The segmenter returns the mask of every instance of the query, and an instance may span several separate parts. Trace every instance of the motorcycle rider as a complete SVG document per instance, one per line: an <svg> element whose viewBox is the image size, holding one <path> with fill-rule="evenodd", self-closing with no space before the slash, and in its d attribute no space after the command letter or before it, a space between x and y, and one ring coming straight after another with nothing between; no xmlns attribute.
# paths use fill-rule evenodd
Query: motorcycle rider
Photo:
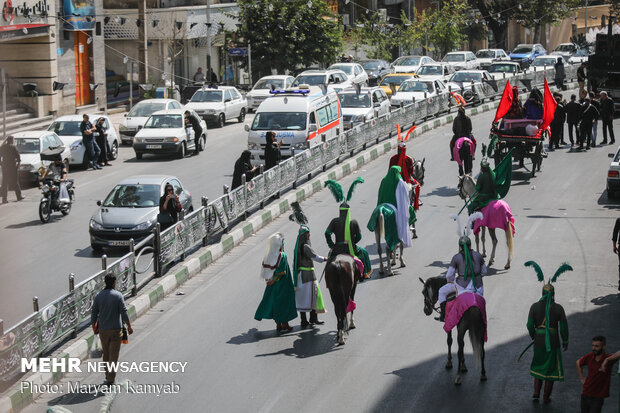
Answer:
<svg viewBox="0 0 620 413"><path fill-rule="evenodd" d="M43 173L40 179L42 181L49 175L51 179L59 183L60 189L59 201L65 202L69 202L70 200L66 182L68 173L67 171L66 164L63 162L61 154L58 154L54 159L54 160Z"/></svg>

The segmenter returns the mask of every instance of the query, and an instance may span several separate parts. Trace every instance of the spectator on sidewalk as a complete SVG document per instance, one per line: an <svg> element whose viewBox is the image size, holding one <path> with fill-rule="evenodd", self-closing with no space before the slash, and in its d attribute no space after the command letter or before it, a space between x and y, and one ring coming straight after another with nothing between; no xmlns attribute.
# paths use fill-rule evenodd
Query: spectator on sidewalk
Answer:
<svg viewBox="0 0 620 413"><path fill-rule="evenodd" d="M196 72L193 77L194 82L201 82L205 81L205 76L203 72L201 67L198 67Z"/></svg>
<svg viewBox="0 0 620 413"><path fill-rule="evenodd" d="M105 118L101 117L97 120L95 126L97 133L96 142L100 149L100 154L98 158L98 166L112 166L109 162L110 154L110 149L108 143L107 134L107 130L105 126Z"/></svg>
<svg viewBox="0 0 620 413"><path fill-rule="evenodd" d="M603 336L597 336L592 339L592 352L580 358L576 364L579 377L583 387L581 397L581 413L601 413L605 398L609 397L609 391L611 376L611 367L620 356L620 352L613 355L606 353L606 338ZM583 367L587 367L587 375L584 379L583 372Z"/></svg>
<svg viewBox="0 0 620 413"><path fill-rule="evenodd" d="M24 199L21 194L21 189L19 183L19 176L18 172L21 159L20 155L14 143L14 136L8 136L0 148L1 165L2 173L2 182L0 190L3 204L8 203L8 193L9 187L14 190L18 201Z"/></svg>
<svg viewBox="0 0 620 413"><path fill-rule="evenodd" d="M564 90L564 80L566 76L565 73L565 69L562 57L558 57L557 61L554 66L555 70L555 83L557 88L561 90Z"/></svg>
<svg viewBox="0 0 620 413"><path fill-rule="evenodd" d="M231 188L233 190L238 187L242 185L242 175L246 174L246 182L248 182L256 175L259 168L256 166L252 168L251 161L251 152L245 149L235 163L234 167L233 178Z"/></svg>
<svg viewBox="0 0 620 413"><path fill-rule="evenodd" d="M123 332L123 323L127 325L127 330L130 335L134 332L130 322L126 306L122 294L115 290L116 276L111 273L104 275L105 289L98 293L93 302L91 317L91 324L96 334L98 330L103 352L103 361L109 363L118 362ZM108 386L113 384L115 380L116 372L110 369L106 365L105 370L106 379L103 384Z"/></svg>
<svg viewBox="0 0 620 413"><path fill-rule="evenodd" d="M102 169L97 162L99 157L100 151L99 147L95 141L94 137L94 133L96 130L95 126L89 121L89 116L86 114L83 115L83 120L80 125L80 130L82 134L82 142L85 149L84 157L87 157L87 164L94 169Z"/></svg>
<svg viewBox="0 0 620 413"><path fill-rule="evenodd" d="M592 147L595 147L597 136L598 124L598 120L600 117L600 105L599 101L596 97L595 93L591 91L588 95L590 99L591 105L592 105L596 108L598 112L598 116L595 117L593 121L592 128Z"/></svg>
<svg viewBox="0 0 620 413"><path fill-rule="evenodd" d="M602 121L603 135L603 139L602 144L607 144L607 130L609 130L610 144L615 144L615 138L613 128L614 103L610 97L609 99L607 92L601 90L600 95L600 108Z"/></svg>
<svg viewBox="0 0 620 413"><path fill-rule="evenodd" d="M271 131L266 133L266 143L264 155L265 162L265 166L264 170L267 170L276 166L280 162L281 156L280 148L282 144L282 139L278 142L276 139L276 133Z"/></svg>

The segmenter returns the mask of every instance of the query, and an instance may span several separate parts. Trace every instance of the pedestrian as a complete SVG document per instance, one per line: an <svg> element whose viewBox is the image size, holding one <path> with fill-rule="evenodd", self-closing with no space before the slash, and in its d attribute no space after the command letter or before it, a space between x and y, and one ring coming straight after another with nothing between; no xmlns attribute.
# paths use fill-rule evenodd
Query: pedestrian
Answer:
<svg viewBox="0 0 620 413"><path fill-rule="evenodd" d="M168 228L178 221L178 214L182 209L182 205L177 194L174 192L174 188L168 181L165 185L164 195L160 196L159 207L159 214L157 219L161 226L161 230L164 230Z"/></svg>
<svg viewBox="0 0 620 413"><path fill-rule="evenodd" d="M569 140L571 144L571 148L574 147L573 128L575 132L575 137L578 142L579 140L579 128L578 126L581 118L582 110L582 106L577 102L575 94L571 94L571 101L566 104L565 109L568 127Z"/></svg>
<svg viewBox="0 0 620 413"><path fill-rule="evenodd" d="M566 76L565 73L565 69L562 57L558 57L557 61L554 66L555 70L555 81L556 87L560 89L560 90L564 90L564 80Z"/></svg>
<svg viewBox="0 0 620 413"><path fill-rule="evenodd" d="M593 124L596 118L597 119L599 115L598 111L594 105L592 105L588 97L586 97L582 106L582 114L580 128L580 133L579 150L583 149L583 144L585 140L586 144L586 149L590 149L590 146L592 142L592 134Z"/></svg>
<svg viewBox="0 0 620 413"><path fill-rule="evenodd" d="M461 105L459 105L458 112L453 122L452 128L453 132L453 136L450 142L450 149L451 161L454 161L453 152L455 143L459 138L463 137L470 138L472 135L472 123L470 118L466 114L464 107Z"/></svg>
<svg viewBox="0 0 620 413"><path fill-rule="evenodd" d="M266 285L263 297L256 311L254 318L259 321L263 319L273 319L276 323L276 328L278 332L289 332L294 328L287 323L297 317L297 311L295 299L295 288L287 257L283 250L284 236L280 233L275 233L269 237L267 250L262 262L261 271L261 278L265 279Z"/></svg>
<svg viewBox="0 0 620 413"><path fill-rule="evenodd" d="M209 80L212 82L217 83L218 79L216 74L213 69L213 68L210 67L209 70Z"/></svg>
<svg viewBox="0 0 620 413"><path fill-rule="evenodd" d="M550 403L554 382L564 380L562 357L560 349L560 336L563 350L567 351L569 335L568 325L563 307L555 302L553 284L561 273L572 270L569 264L562 264L548 283L543 286L541 299L534 303L530 308L527 323L527 329L533 341L534 353L530 368L530 375L534 377L534 392L532 397L535 402L539 402L543 381L544 385L543 403ZM544 275L538 264L533 261L528 261L524 265L534 267L539 281L544 282Z"/></svg>
<svg viewBox="0 0 620 413"><path fill-rule="evenodd" d="M133 332L128 313L122 294L115 290L116 280L116 275L109 273L104 276L105 289L98 293L93 301L91 316L91 324L95 334L99 334L102 347L103 355L102 359L105 364L105 378L104 385L108 386L114 384L116 373L116 369L110 369L108 363L114 363L118 362L121 343L124 334L123 329L123 322L127 327L127 333L132 334Z"/></svg>
<svg viewBox="0 0 620 413"><path fill-rule="evenodd" d="M592 133L592 147L595 147L596 142L597 138L598 120L600 116L600 105L599 101L596 97L596 94L592 91L590 91L589 94L590 102L597 110L599 115L593 120Z"/></svg>
<svg viewBox="0 0 620 413"><path fill-rule="evenodd" d="M97 144L94 139L94 133L96 129L89 120L89 116L86 114L83 115L83 120L80 125L80 130L82 134L82 142L85 149L84 155L86 158L86 164L94 169L102 169L97 163L99 156L100 150Z"/></svg>
<svg viewBox="0 0 620 413"><path fill-rule="evenodd" d="M613 251L614 254L618 255L619 261L619 265L618 267L619 269L618 290L620 291L620 255L619 251L618 244L620 241L619 237L620 229L620 218L617 218L614 227L612 235Z"/></svg>
<svg viewBox="0 0 620 413"><path fill-rule="evenodd" d="M95 125L97 133L96 142L100 149L100 154L98 158L98 162L99 166L112 166L109 162L110 153L110 149L108 143L107 131L105 127L105 118L101 117L97 121Z"/></svg>
<svg viewBox="0 0 620 413"><path fill-rule="evenodd" d="M21 190L19 182L19 175L18 173L21 160L20 155L14 143L14 136L9 135L0 148L1 165L2 173L2 181L0 190L3 204L8 203L8 190L12 188L16 192L17 201L20 201L24 199L21 194Z"/></svg>
<svg viewBox="0 0 620 413"><path fill-rule="evenodd" d="M246 175L246 182L248 182L256 175L259 168L256 166L252 168L251 161L251 152L245 149L235 163L234 167L233 178L231 188L233 190L242 185L242 175Z"/></svg>
<svg viewBox="0 0 620 413"><path fill-rule="evenodd" d="M615 138L613 128L614 104L613 100L609 97L606 91L600 91L600 106L602 122L603 134L603 139L602 144L607 144L607 132L609 129L610 144L615 144Z"/></svg>
<svg viewBox="0 0 620 413"><path fill-rule="evenodd" d="M188 140L190 136L188 130L191 126L194 132L194 142L195 144L194 155L198 155L200 146L200 140L202 136L203 130L200 124L200 120L195 113L190 112L187 109L184 113L184 119Z"/></svg>
<svg viewBox="0 0 620 413"><path fill-rule="evenodd" d="M611 367L620 356L620 351L614 355L606 353L606 338L603 336L597 336L592 339L592 352L582 357L576 362L578 374L581 382L583 386L581 396L581 413L601 413L605 398L609 397L609 390L612 371ZM583 367L587 367L587 375L584 379L583 372Z"/></svg>
<svg viewBox="0 0 620 413"><path fill-rule="evenodd" d="M205 81L205 76L203 72L201 67L198 67L196 72L193 77L194 82L201 82Z"/></svg>
<svg viewBox="0 0 620 413"><path fill-rule="evenodd" d="M551 150L555 149L559 149L559 144L562 139L562 135L566 114L564 105L562 101L562 94L553 94L557 104L554 114L554 117L550 125L551 132L549 148Z"/></svg>
<svg viewBox="0 0 620 413"><path fill-rule="evenodd" d="M583 61L577 70L577 77L579 88L579 94L581 100L587 96L587 92L585 88L586 74L586 63L584 62Z"/></svg>
<svg viewBox="0 0 620 413"><path fill-rule="evenodd" d="M264 153L265 166L264 170L267 170L275 166L280 162L281 158L281 154L280 149L283 142L282 137L279 142L276 139L276 132L268 131L265 136L266 142Z"/></svg>

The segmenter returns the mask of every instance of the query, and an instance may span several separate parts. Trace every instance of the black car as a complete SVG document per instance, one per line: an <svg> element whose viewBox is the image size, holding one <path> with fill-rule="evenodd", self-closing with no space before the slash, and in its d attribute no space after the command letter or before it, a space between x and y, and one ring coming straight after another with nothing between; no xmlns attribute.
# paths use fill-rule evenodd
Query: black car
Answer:
<svg viewBox="0 0 620 413"><path fill-rule="evenodd" d="M383 60L376 59L374 60L365 60L359 62L367 73L368 75L368 85L373 86L377 85L384 76L394 71L391 68L389 63Z"/></svg>

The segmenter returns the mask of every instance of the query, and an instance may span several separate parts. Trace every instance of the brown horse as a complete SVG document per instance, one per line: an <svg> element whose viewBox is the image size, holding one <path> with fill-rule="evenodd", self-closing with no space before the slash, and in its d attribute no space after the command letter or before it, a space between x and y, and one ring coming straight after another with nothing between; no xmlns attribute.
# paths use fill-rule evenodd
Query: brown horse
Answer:
<svg viewBox="0 0 620 413"><path fill-rule="evenodd" d="M344 333L355 327L353 313L351 310L350 323L347 318L346 312L349 301L354 299L356 284L361 277L361 273L353 258L349 255L345 254L340 254L335 256L333 260L327 263L325 270L325 277L332 301L334 305L334 309L337 319L337 339L339 345L345 345Z"/></svg>

